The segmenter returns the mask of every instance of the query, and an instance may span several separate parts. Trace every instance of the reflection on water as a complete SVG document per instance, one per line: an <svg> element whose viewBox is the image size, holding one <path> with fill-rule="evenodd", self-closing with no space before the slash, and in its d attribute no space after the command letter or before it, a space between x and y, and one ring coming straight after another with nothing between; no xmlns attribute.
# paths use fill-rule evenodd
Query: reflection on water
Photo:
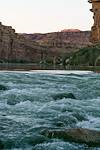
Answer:
<svg viewBox="0 0 100 150"><path fill-rule="evenodd" d="M92 67L94 66L70 66L56 65L45 65L41 64L43 65L39 64L35 64L31 63L32 64L27 63L29 64L25 63L27 64L13 63L1 63L0 66L0 70L13 70L17 71L15 70L22 71L37 70L87 70L94 71L100 73L100 66Z"/></svg>

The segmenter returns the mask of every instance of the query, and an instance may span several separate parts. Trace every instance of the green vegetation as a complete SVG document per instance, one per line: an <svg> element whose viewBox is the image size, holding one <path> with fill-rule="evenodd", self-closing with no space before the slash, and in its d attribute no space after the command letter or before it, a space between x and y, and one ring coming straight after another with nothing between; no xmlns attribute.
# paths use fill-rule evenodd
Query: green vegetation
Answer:
<svg viewBox="0 0 100 150"><path fill-rule="evenodd" d="M75 53L70 57L68 63L67 61L66 65L77 66L100 66L100 44L98 44L96 45L91 46L84 48L80 49L79 51Z"/></svg>

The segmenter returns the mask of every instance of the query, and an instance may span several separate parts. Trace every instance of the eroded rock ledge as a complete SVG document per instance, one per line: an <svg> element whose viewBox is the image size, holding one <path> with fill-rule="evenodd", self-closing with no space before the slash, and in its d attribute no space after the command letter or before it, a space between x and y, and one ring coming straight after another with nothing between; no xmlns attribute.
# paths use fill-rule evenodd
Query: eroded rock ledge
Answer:
<svg viewBox="0 0 100 150"><path fill-rule="evenodd" d="M49 138L58 138L62 139L66 141L80 143L86 144L90 146L100 146L100 131L92 130L81 128L74 128L72 129L67 129L61 130L63 129L46 130L42 131L42 135L44 135Z"/></svg>

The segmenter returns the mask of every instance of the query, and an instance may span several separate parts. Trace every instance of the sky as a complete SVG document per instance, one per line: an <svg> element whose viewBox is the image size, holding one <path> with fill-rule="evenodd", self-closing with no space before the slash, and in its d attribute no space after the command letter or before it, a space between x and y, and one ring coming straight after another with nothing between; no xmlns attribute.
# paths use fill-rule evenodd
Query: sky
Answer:
<svg viewBox="0 0 100 150"><path fill-rule="evenodd" d="M90 30L93 23L92 15L94 15L88 10L91 8L91 4L88 3L87 0L0 0L0 22L5 25L11 26L19 33L43 33L60 31L64 29L71 29Z"/></svg>

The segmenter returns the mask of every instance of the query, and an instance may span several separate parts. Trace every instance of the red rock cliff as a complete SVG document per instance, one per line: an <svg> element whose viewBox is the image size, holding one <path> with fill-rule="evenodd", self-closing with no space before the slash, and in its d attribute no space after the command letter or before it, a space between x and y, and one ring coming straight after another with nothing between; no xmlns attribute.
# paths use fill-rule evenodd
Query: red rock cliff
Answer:
<svg viewBox="0 0 100 150"><path fill-rule="evenodd" d="M59 59L59 57L61 58L65 57L65 55L72 53L78 50L80 49L78 48L84 47L90 44L89 39L90 33L89 31L81 32L83 31L77 32L78 31L70 32L69 31L65 32L66 31L52 33L42 34L17 34L13 28L9 26L5 26L0 23L0 61L3 62L42 62L46 61L51 62Z"/></svg>

